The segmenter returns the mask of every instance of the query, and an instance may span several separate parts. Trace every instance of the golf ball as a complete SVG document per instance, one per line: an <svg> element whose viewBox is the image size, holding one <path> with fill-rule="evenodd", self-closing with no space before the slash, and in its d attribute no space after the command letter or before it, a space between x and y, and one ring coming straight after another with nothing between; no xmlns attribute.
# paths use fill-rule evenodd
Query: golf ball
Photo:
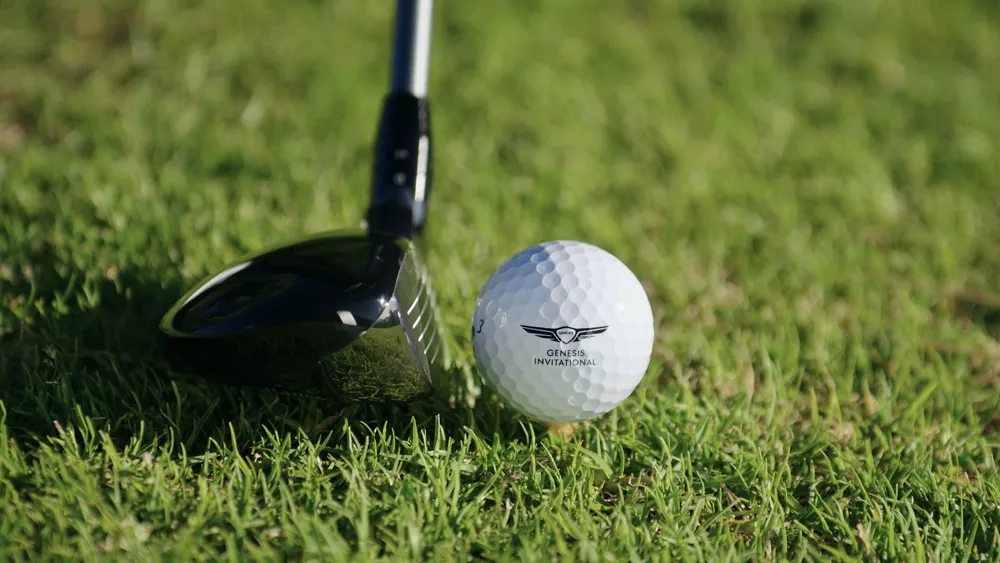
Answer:
<svg viewBox="0 0 1000 563"><path fill-rule="evenodd" d="M617 257L595 246L575 241L553 241L539 244L517 253L494 272L480 292L472 321L472 340L476 361L486 380L507 403L529 417L543 422L564 423L591 419L612 410L632 393L648 368L653 342L653 320L650 304L640 281Z"/></svg>

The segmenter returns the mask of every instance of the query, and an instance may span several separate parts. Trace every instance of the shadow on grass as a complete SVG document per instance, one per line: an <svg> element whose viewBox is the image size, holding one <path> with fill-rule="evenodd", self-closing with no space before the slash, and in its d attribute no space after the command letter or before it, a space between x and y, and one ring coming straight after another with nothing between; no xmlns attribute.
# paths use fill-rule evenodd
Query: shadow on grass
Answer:
<svg viewBox="0 0 1000 563"><path fill-rule="evenodd" d="M108 273L100 280L91 273L66 268L41 255L25 260L22 271L6 282L0 282L0 294L4 295L4 323L0 328L0 394L8 411L6 423L14 437L31 444L57 433L59 428L77 424L86 416L111 437L124 436L138 430L147 416L161 410L171 387L154 376L166 367L158 346L156 328L158 317L182 289L176 285L158 283L134 269Z"/></svg>
<svg viewBox="0 0 1000 563"><path fill-rule="evenodd" d="M1000 340L1000 293L969 289L964 289L949 296L946 303L954 315L967 320L982 327L986 333Z"/></svg>
<svg viewBox="0 0 1000 563"><path fill-rule="evenodd" d="M312 438L328 438L327 447L342 449L353 434L360 437L382 434L410 437L414 425L432 441L441 433L458 440L469 428L492 441L494 435L504 440L527 439L526 422L509 410L500 409L491 394L479 399L475 407L466 406L460 397L457 405L444 397L456 389L446 389L438 396L407 404L343 404L276 394L267 391L219 386L197 379L172 379L158 330L160 317L187 288L178 280L160 280L138 269L127 269L98 280L81 271L67 271L41 259L33 259L28 273L0 283L0 294L5 296L0 336L0 397L5 405L7 431L28 451L68 428L87 429L89 420L100 439L132 451L167 445L179 451L181 445L189 455L200 455L215 443L247 448L269 434L280 436L304 433ZM464 376L456 371L452 381L464 381Z"/></svg>

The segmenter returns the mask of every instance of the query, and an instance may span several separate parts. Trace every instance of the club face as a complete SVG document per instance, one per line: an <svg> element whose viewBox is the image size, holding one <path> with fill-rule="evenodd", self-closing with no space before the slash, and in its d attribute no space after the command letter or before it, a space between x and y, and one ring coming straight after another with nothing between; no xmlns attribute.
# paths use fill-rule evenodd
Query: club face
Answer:
<svg viewBox="0 0 1000 563"><path fill-rule="evenodd" d="M426 95L432 0L398 0L392 86L384 101L375 147L370 206L366 214L367 233L354 231L320 235L289 246L273 248L248 258L199 284L166 313L161 323L174 373L192 373L227 384L265 387L335 399L407 401L437 389L450 358L440 331L430 280L411 240L423 231L431 185L430 113Z"/></svg>
<svg viewBox="0 0 1000 563"><path fill-rule="evenodd" d="M439 331L434 296L426 270L412 241L350 230L321 235L253 255L196 286L165 315L160 326L166 337L168 355L175 372L194 374L229 385L249 386L345 401L407 401L430 393L439 383L448 362L448 351Z"/></svg>

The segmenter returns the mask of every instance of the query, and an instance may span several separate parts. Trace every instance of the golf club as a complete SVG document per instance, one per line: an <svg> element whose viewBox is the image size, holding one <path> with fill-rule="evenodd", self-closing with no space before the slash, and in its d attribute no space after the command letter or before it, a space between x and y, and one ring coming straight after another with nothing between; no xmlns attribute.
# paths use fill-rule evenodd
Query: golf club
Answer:
<svg viewBox="0 0 1000 563"><path fill-rule="evenodd" d="M193 374L225 384L256 387L345 401L407 401L428 394L438 387L451 358L440 333L431 281L413 240L424 230L431 184L431 143L427 89L433 0L397 0L391 88L384 100L375 146L370 205L362 229L331 232L265 250L241 260L197 285L168 311L160 323L171 368L176 374Z"/></svg>

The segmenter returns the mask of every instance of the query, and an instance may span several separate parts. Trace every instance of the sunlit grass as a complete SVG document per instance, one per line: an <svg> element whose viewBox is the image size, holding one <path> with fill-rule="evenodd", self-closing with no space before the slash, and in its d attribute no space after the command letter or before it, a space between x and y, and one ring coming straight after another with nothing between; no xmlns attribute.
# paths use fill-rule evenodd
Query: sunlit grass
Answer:
<svg viewBox="0 0 1000 563"><path fill-rule="evenodd" d="M230 558L367 559L679 560L776 559L996 560L1000 553L1000 483L994 458L1000 418L1000 161L996 157L1000 135L1000 11L989 1L598 2L436 3L431 89L437 156L427 255L457 359L450 396L405 407L358 405L341 410L316 402L169 380L155 330L160 316L190 285L246 252L291 237L359 223L367 201L372 137L388 76L392 2L90 2L12 0L0 8L0 559L120 557L133 560ZM638 274L654 303L658 339L646 381L624 405L563 441L530 424L481 386L467 334L475 296L493 269L522 247L556 238L586 240L617 254Z"/></svg>

